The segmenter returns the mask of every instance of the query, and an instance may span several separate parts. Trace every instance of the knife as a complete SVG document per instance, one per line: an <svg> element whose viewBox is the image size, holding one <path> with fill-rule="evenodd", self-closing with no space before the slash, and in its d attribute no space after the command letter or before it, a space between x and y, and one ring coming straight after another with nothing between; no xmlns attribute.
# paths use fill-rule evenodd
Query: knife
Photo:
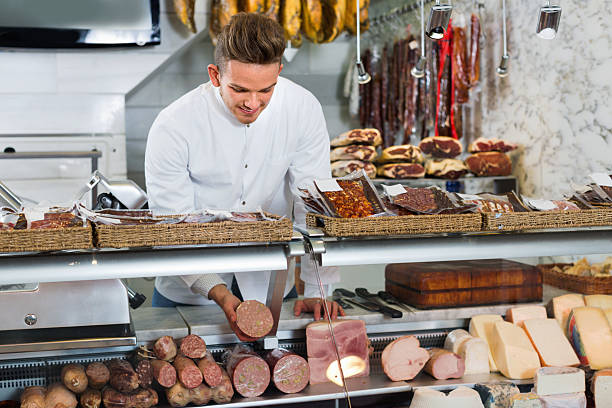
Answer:
<svg viewBox="0 0 612 408"><path fill-rule="evenodd" d="M340 297L350 298L354 298L355 297L355 293L353 293L353 292L343 288L336 288L333 293Z"/></svg>
<svg viewBox="0 0 612 408"><path fill-rule="evenodd" d="M407 311L408 312L413 313L415 312L414 308L411 307L405 303L399 300L388 292L384 291L379 291L378 293L378 297L384 301L389 304L396 305L401 308Z"/></svg>
<svg viewBox="0 0 612 408"><path fill-rule="evenodd" d="M334 290L332 297L333 300L344 309L353 309L353 306L344 301L342 297L337 290Z"/></svg>
<svg viewBox="0 0 612 408"><path fill-rule="evenodd" d="M345 301L364 309L373 312L378 312L389 316L393 318L401 318L403 314L399 311L391 308L386 307L374 302L362 300L359 300L356 298L352 299L345 299Z"/></svg>
<svg viewBox="0 0 612 408"><path fill-rule="evenodd" d="M350 299L354 301L359 301L359 303L366 303L371 306L378 307L377 311L381 313L389 316L393 318L401 318L403 314L398 310L387 306L377 301L372 301L376 296L369 293L367 289L361 288L357 288L355 291L357 295L360 299Z"/></svg>

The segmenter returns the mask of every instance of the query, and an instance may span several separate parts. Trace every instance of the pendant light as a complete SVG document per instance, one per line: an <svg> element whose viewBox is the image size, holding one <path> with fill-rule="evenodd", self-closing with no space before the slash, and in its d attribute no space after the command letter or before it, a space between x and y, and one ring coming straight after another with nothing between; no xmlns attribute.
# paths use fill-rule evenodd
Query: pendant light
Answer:
<svg viewBox="0 0 612 408"><path fill-rule="evenodd" d="M496 70L497 75L500 77L506 77L508 74L508 69L509 57L507 49L507 40L506 17L506 1L502 0L502 29L503 49L503 53L500 64Z"/></svg>
<svg viewBox="0 0 612 408"><path fill-rule="evenodd" d="M356 37L357 53L356 57L357 79L359 84L366 84L371 81L371 77L366 71L361 60L360 43L360 0L356 0Z"/></svg>
<svg viewBox="0 0 612 408"><path fill-rule="evenodd" d="M538 24L536 30L538 36L543 39L554 39L558 31L558 28L561 15L561 7L557 5L551 5L549 0L545 6L541 7L540 12Z"/></svg>
<svg viewBox="0 0 612 408"><path fill-rule="evenodd" d="M435 40L439 40L443 38L448 26L452 11L453 6L449 3L444 5L440 4L440 0L436 0L436 4L431 7L427 28L426 35Z"/></svg>
<svg viewBox="0 0 612 408"><path fill-rule="evenodd" d="M426 62L425 51L425 38L424 15L424 0L420 0L420 11L421 33L421 54L417 63L411 70L411 75L416 78L421 78L425 76L425 66Z"/></svg>

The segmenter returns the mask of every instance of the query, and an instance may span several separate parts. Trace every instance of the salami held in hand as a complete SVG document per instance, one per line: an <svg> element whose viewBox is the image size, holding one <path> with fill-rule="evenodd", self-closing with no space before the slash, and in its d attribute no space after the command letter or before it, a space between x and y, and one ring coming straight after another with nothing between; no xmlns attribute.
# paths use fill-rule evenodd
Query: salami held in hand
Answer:
<svg viewBox="0 0 612 408"><path fill-rule="evenodd" d="M255 300L248 300L241 303L236 310L237 321L236 322L239 329L248 336L254 338L261 338L268 334L272 328L274 323L272 315L269 309L263 304Z"/></svg>

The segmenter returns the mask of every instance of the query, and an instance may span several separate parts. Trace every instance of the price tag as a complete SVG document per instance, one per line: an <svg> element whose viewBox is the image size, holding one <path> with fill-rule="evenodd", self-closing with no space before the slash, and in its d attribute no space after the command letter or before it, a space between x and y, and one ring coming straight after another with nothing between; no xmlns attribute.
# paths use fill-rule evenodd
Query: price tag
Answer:
<svg viewBox="0 0 612 408"><path fill-rule="evenodd" d="M383 189L384 189L386 194L389 196L393 197L407 192L403 185L399 184L394 184L396 185L386 186L388 185L383 185Z"/></svg>
<svg viewBox="0 0 612 408"><path fill-rule="evenodd" d="M314 181L319 190L323 192L327 192L342 191L342 189L335 179L326 179L324 180L316 180Z"/></svg>
<svg viewBox="0 0 612 408"><path fill-rule="evenodd" d="M417 49L419 45L417 41L415 40L414 40L409 43L409 47L412 51L413 50Z"/></svg>
<svg viewBox="0 0 612 408"><path fill-rule="evenodd" d="M45 212L43 211L32 208L25 208L24 210L24 214L28 222L31 222L44 220Z"/></svg>
<svg viewBox="0 0 612 408"><path fill-rule="evenodd" d="M612 179L608 174L604 173L594 173L590 175L590 177L597 185L606 186L612 187Z"/></svg>

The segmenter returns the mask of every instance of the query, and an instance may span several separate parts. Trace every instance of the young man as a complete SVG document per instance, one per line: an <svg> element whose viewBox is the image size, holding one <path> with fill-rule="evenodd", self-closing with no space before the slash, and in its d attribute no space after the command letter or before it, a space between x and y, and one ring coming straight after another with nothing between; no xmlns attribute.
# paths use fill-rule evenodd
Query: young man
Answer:
<svg viewBox="0 0 612 408"><path fill-rule="evenodd" d="M240 13L232 17L219 35L213 63L207 67L210 81L191 91L164 109L155 120L148 135L145 162L146 179L150 208L165 213L187 213L201 209L228 209L242 211L264 210L289 216L294 213L297 224L305 224L305 208L296 195L298 186L310 183L314 178L330 178L329 139L321 106L311 93L294 83L279 76L282 69L281 59L285 46L284 32L280 25L267 17L255 14ZM227 288L237 285L243 298L265 301L269 279L269 272L228 273L216 276L208 274L157 278L153 300L154 306L172 306L178 304L200 305L215 302L222 308L231 326L237 334L235 311L241 300ZM301 277L305 282L305 300L296 302L295 315L312 311L316 320L320 318L322 309L317 297L319 292L313 268L305 257L302 263ZM321 278L327 292L330 284L338 281L337 269L325 268ZM329 302L332 317L345 314L335 302ZM289 276L285 295L293 289L293 277Z"/></svg>

